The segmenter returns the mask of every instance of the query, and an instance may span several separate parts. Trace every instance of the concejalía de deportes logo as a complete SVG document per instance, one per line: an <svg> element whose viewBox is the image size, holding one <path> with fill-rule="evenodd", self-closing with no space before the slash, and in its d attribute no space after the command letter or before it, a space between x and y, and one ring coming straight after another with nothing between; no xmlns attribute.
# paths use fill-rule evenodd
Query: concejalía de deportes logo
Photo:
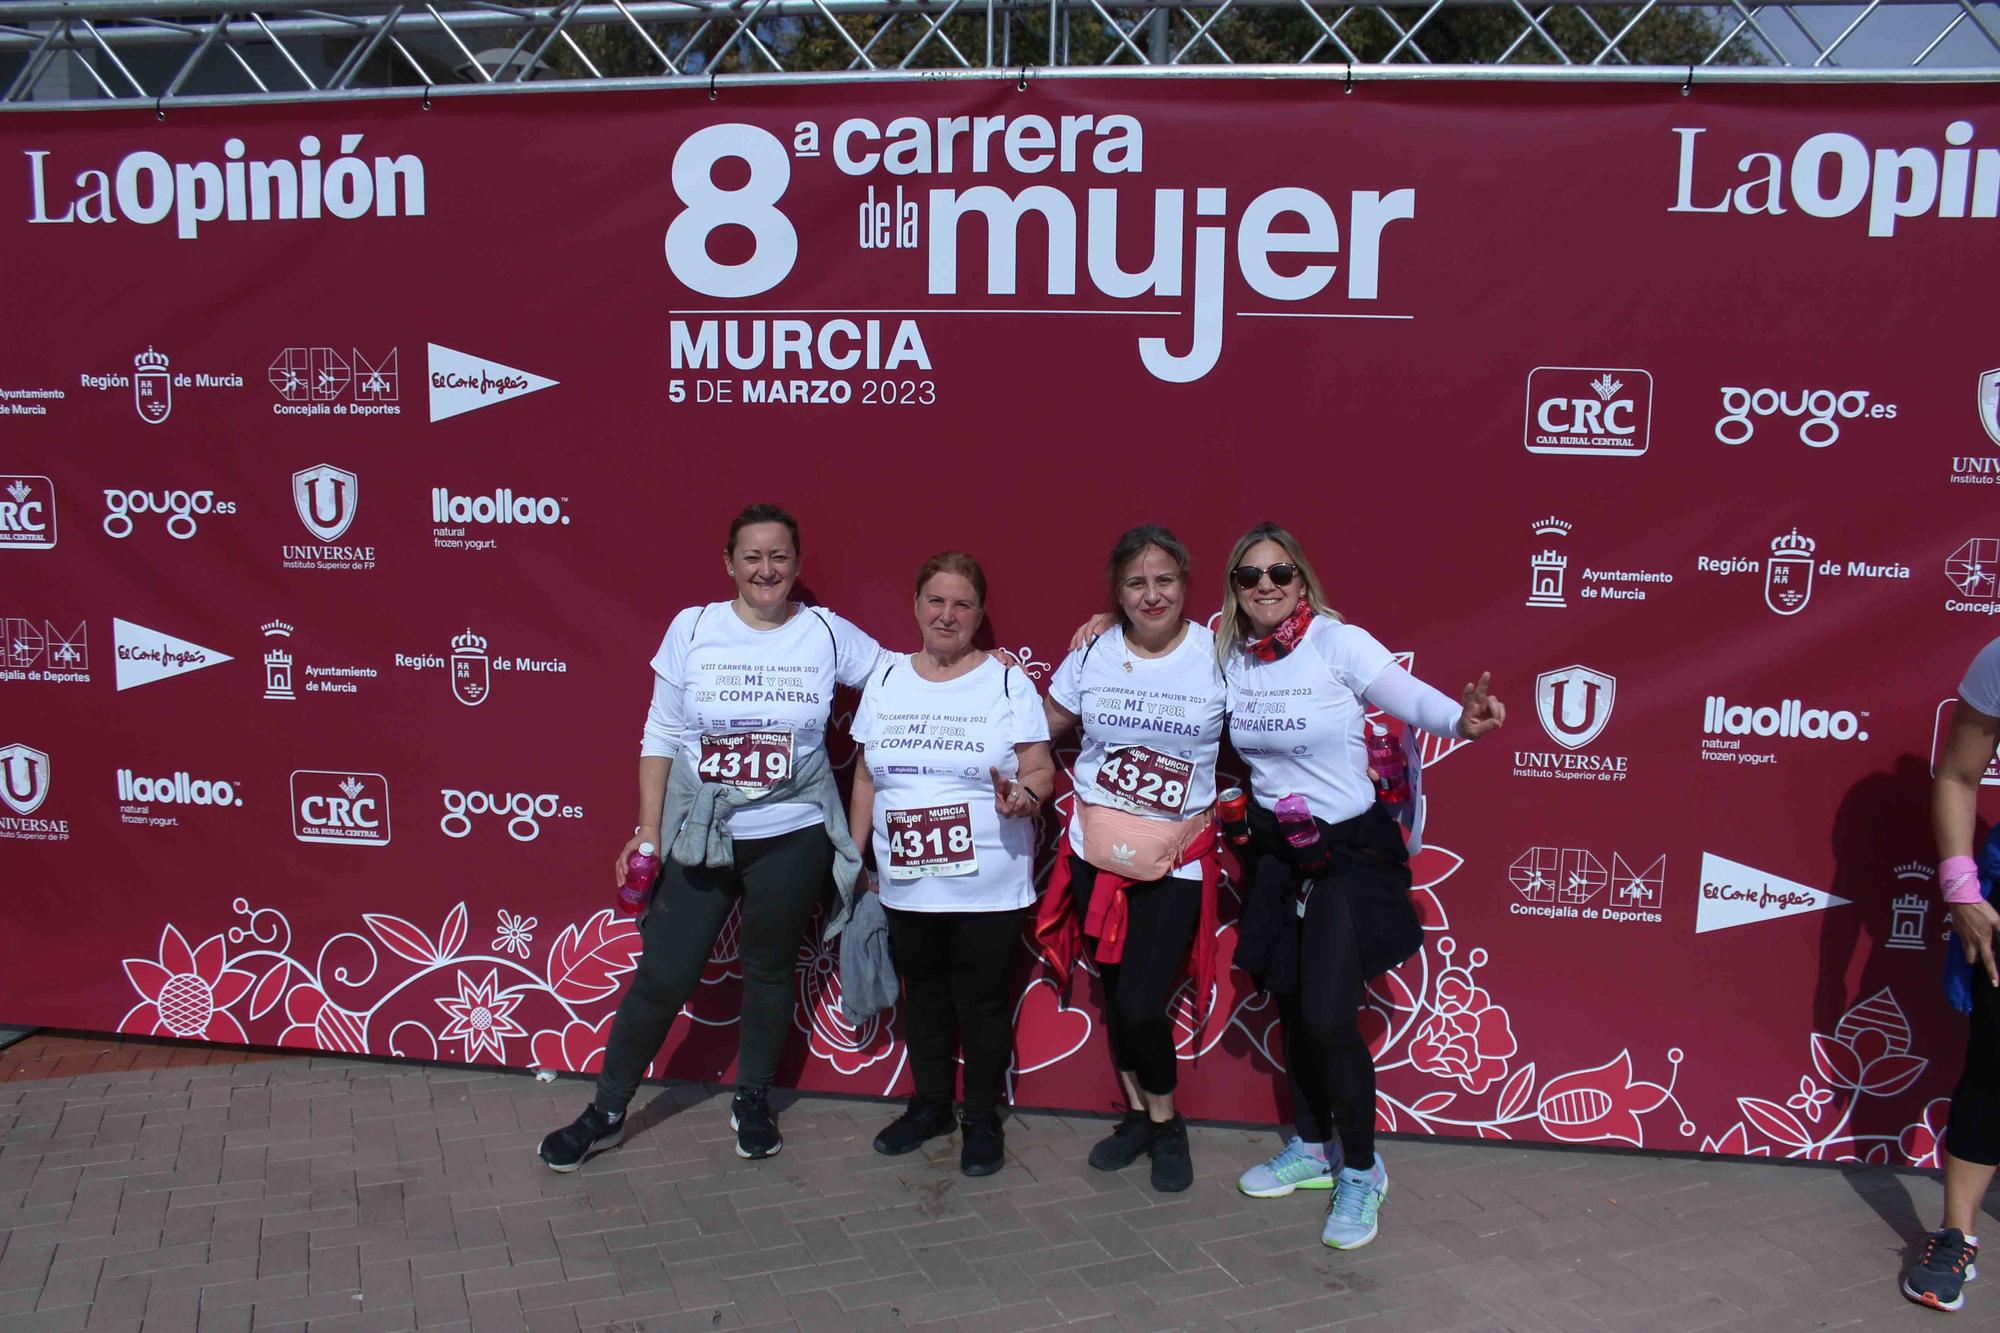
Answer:
<svg viewBox="0 0 2000 1333"><path fill-rule="evenodd" d="M1069 299L1087 282L1095 313L1147 315L1147 325L1177 332L1136 339L1141 363L1156 379L1178 383L1201 379L1216 365L1228 322L1244 315L1409 319L1412 315L1378 305L1392 256L1414 250L1418 192L1412 187L1352 188L1341 211L1317 190L1282 184L1249 195L1222 185L1126 190L1119 180L1145 171L1146 128L1136 115L1033 115L840 120L825 137L818 122L798 122L790 146L766 128L737 122L706 126L683 140L674 155L670 179L681 206L664 233L665 259L675 279L697 295L729 302L767 296L793 275L801 257L800 232L783 208L794 174L830 155L832 170L847 178L889 177L895 204L862 204L862 258L883 247L924 250L924 295L954 298L984 270L984 295L1022 296L1018 262L1025 247L1047 241L1032 268L1045 276L1037 296ZM906 317L887 338L848 319L763 319L763 314L839 314L761 309L740 320L725 308L673 313L723 318L675 318L669 331L674 369L719 370L724 348L735 370L847 370L869 357L865 369L931 368L920 326ZM752 248L745 258L722 263L708 253L709 235L724 226L748 233ZM748 181L723 189L714 174L726 159L748 166ZM1278 307L1244 311L1224 307L1224 289ZM1150 247L1134 244L1150 219ZM837 257L816 249L812 261L827 265ZM885 207L894 215L885 227L873 215ZM952 185L922 183L949 173Z"/></svg>

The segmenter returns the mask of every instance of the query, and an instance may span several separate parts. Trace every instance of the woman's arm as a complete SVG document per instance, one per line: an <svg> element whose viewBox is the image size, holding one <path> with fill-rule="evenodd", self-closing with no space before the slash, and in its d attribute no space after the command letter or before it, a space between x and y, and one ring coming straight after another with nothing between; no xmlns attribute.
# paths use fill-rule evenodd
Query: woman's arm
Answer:
<svg viewBox="0 0 2000 1333"><path fill-rule="evenodd" d="M629 858L642 842L652 842L665 858L662 831L659 825L672 765L685 736L686 722L682 709L684 695L680 686L656 671L653 691L643 730L639 771L639 805L635 831L617 857L614 882L623 883Z"/></svg>
<svg viewBox="0 0 2000 1333"><path fill-rule="evenodd" d="M1385 667L1368 686L1362 697L1372 707L1379 708L1409 725L1438 736L1474 741L1504 724L1505 706L1489 694L1490 673L1483 673L1477 683L1468 683L1458 702L1394 664Z"/></svg>
<svg viewBox="0 0 2000 1333"><path fill-rule="evenodd" d="M1973 964L1983 969L1995 986L2000 986L2000 962L1996 962L1993 932L2000 927L2000 915L1984 900L1952 901L1956 891L1963 892L1957 882L1969 873L1976 877L1976 863L1972 863L1978 792L1986 767L2000 741L2000 718L1985 714L1960 697L1932 791L1932 823L1941 860L1940 872L1955 933Z"/></svg>
<svg viewBox="0 0 2000 1333"><path fill-rule="evenodd" d="M1052 696L1044 696L1042 701L1044 713L1051 741L1059 740L1065 736L1075 727L1079 720L1079 716L1055 701Z"/></svg>
<svg viewBox="0 0 2000 1333"><path fill-rule="evenodd" d="M1033 815L1049 801L1053 793L1054 765L1047 741L1016 744L1018 776L1011 780L1002 778L997 769L992 771L996 794L996 807L1003 816L1022 817Z"/></svg>
<svg viewBox="0 0 2000 1333"><path fill-rule="evenodd" d="M1978 793L1984 773L2000 742L2000 719L1984 714L1961 698L1957 704L1933 788L1932 819L1940 858L1972 857Z"/></svg>
<svg viewBox="0 0 2000 1333"><path fill-rule="evenodd" d="M866 871L872 852L872 816L875 797L875 788L871 774L865 763L865 746L856 744L851 790L848 808L848 818L850 834L859 852L864 869L863 888L872 887L873 879Z"/></svg>

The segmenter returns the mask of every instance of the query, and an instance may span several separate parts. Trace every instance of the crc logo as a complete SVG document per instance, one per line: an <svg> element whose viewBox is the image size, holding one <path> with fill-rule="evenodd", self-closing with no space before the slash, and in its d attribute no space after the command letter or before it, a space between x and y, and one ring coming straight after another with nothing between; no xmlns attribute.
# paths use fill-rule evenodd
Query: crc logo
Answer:
<svg viewBox="0 0 2000 1333"><path fill-rule="evenodd" d="M1536 367L1528 378L1524 443L1529 453L1594 456L1638 456L1648 451L1653 378L1645 370L1565 367Z"/></svg>
<svg viewBox="0 0 2000 1333"><path fill-rule="evenodd" d="M367 772L300 770L292 772L290 782L295 836L299 841L382 846L391 842L389 791L385 776Z"/></svg>
<svg viewBox="0 0 2000 1333"><path fill-rule="evenodd" d="M324 542L333 542L346 532L358 513L358 480L354 472L322 464L293 473L292 490L296 511L307 530Z"/></svg>
<svg viewBox="0 0 2000 1333"><path fill-rule="evenodd" d="M1835 391L1827 389L1793 391L1762 388L1723 387L1721 393L1723 413L1713 429L1717 441L1732 446L1745 444L1754 436L1757 420L1777 416L1799 421L1798 438L1810 448L1827 448L1839 439L1841 421L1865 417L1886 420L1896 417L1896 404L1868 402L1870 391L1856 390Z"/></svg>
<svg viewBox="0 0 2000 1333"><path fill-rule="evenodd" d="M1579 749L1596 739L1608 722L1615 701L1616 677L1581 665L1571 666L1542 673L1536 677L1535 695L1538 716L1547 734L1560 745L1572 750Z"/></svg>
<svg viewBox="0 0 2000 1333"><path fill-rule="evenodd" d="M495 794L479 791L466 792L453 789L440 789L445 813L440 822L441 831L455 839L466 838L472 831L475 816L506 815L508 834L518 842L533 842L541 831L541 819L580 819L584 812L582 806L565 804L557 794L534 795L522 793Z"/></svg>
<svg viewBox="0 0 2000 1333"><path fill-rule="evenodd" d="M166 531L175 539L191 539L199 529L199 518L209 514L232 515L238 510L235 502L216 499L213 490L172 490L156 491L105 489L103 493L107 511L102 525L106 535L122 540L132 535L135 529L134 515L158 514L164 518Z"/></svg>
<svg viewBox="0 0 2000 1333"><path fill-rule="evenodd" d="M0 475L0 549L19 550L53 549L57 541L55 493L52 481L46 476L16 475Z"/></svg>
<svg viewBox="0 0 2000 1333"><path fill-rule="evenodd" d="M21 743L13 743L0 748L0 800L17 815L25 817L34 813L43 803L49 792L51 783L49 755Z"/></svg>

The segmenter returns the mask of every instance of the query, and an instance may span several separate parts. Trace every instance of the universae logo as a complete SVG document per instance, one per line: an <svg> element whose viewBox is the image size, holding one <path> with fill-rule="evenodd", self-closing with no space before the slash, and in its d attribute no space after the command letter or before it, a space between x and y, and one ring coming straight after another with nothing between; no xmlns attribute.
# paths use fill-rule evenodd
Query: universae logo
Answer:
<svg viewBox="0 0 2000 1333"><path fill-rule="evenodd" d="M49 755L23 743L15 742L0 748L0 800L18 816L28 816L40 808L49 793L51 782L51 769Z"/></svg>
<svg viewBox="0 0 2000 1333"><path fill-rule="evenodd" d="M1616 677L1578 664L1538 674L1536 679L1535 694L1538 717L1548 736L1567 749L1580 749L1595 740L1609 721L1616 698Z"/></svg>

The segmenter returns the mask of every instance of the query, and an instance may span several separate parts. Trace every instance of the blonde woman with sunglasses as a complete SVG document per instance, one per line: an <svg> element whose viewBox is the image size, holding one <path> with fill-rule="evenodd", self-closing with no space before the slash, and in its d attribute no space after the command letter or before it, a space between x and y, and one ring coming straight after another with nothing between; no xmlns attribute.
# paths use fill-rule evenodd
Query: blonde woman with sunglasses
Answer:
<svg viewBox="0 0 2000 1333"><path fill-rule="evenodd" d="M1502 726L1506 713L1484 674L1455 701L1404 671L1377 639L1335 614L1295 537L1274 523L1256 525L1237 542L1228 562L1228 585L1214 641L1227 686L1230 740L1250 770L1248 874L1235 963L1277 997L1296 1133L1281 1152L1243 1174L1238 1187L1253 1198L1281 1197L1301 1188L1333 1190L1321 1241L1332 1248L1356 1248L1372 1241L1389 1180L1373 1142L1375 1079L1371 1055L1356 1022L1365 981L1402 963L1422 945L1422 928L1409 898L1408 853L1396 820L1378 800L1368 761L1365 715L1374 707L1431 734L1473 741ZM1274 809L1284 797L1303 797L1314 822L1302 848L1282 834Z"/></svg>

